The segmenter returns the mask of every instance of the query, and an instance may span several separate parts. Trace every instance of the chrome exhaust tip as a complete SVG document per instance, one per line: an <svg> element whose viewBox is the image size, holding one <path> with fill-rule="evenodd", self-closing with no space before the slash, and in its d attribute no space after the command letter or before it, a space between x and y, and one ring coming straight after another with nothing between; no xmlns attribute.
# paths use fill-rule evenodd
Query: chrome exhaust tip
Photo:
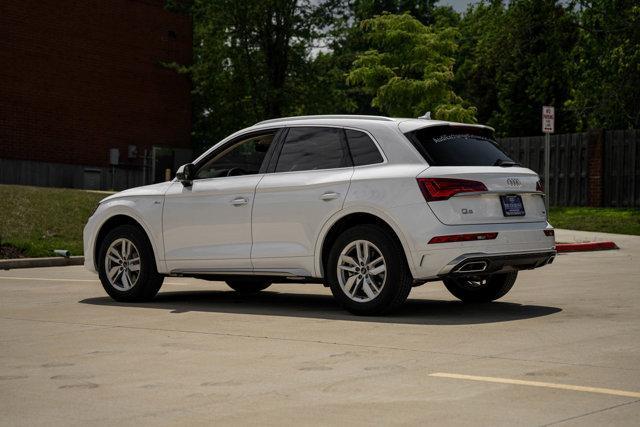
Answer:
<svg viewBox="0 0 640 427"><path fill-rule="evenodd" d="M464 264L455 271L457 273L477 273L485 271L487 269L488 265L486 261L471 261Z"/></svg>

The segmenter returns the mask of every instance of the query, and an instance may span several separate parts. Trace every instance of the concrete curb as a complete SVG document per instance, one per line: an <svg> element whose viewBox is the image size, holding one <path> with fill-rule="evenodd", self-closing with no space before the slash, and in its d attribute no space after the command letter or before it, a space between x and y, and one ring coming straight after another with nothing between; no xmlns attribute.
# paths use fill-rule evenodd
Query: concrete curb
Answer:
<svg viewBox="0 0 640 427"><path fill-rule="evenodd" d="M599 241L597 242L568 243L556 244L556 248L557 252L568 252L591 251L607 250L620 249L613 241Z"/></svg>
<svg viewBox="0 0 640 427"><path fill-rule="evenodd" d="M61 266L84 265L84 256L73 256L71 257L56 257L34 258L26 258L8 259L0 260L0 270L5 270L21 268L31 268L50 267Z"/></svg>

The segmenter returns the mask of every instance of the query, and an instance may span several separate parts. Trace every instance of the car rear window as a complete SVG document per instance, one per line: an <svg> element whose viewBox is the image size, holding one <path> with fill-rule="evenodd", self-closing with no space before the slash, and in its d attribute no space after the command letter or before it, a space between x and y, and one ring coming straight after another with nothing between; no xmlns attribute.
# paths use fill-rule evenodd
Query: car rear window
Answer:
<svg viewBox="0 0 640 427"><path fill-rule="evenodd" d="M440 126L423 128L405 134L431 166L493 166L498 165L502 162L514 162L498 145L493 136L493 132L488 129L455 126Z"/></svg>

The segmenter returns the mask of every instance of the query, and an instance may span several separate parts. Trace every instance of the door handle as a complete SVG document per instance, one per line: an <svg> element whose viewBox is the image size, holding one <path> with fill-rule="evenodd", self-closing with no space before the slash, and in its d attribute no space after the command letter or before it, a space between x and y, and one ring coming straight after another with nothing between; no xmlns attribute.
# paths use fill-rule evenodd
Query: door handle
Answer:
<svg viewBox="0 0 640 427"><path fill-rule="evenodd" d="M237 198L232 200L231 203L232 205L237 206L242 206L247 204L248 202L247 198L239 197Z"/></svg>
<svg viewBox="0 0 640 427"><path fill-rule="evenodd" d="M320 196L320 199L324 201L328 201L333 200L339 197L340 195L339 193L333 192L326 192Z"/></svg>

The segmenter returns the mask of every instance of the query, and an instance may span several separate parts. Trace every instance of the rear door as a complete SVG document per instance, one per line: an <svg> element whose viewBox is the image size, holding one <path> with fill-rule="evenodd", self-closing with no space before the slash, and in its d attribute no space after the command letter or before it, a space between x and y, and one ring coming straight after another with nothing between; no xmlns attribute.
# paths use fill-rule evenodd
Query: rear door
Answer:
<svg viewBox="0 0 640 427"><path fill-rule="evenodd" d="M497 145L490 130L476 127L450 126L433 126L419 129L405 134L431 167L419 174L418 181L429 206L440 221L448 225L529 222L539 222L546 221L546 213L538 176L535 172L519 166Z"/></svg>
<svg viewBox="0 0 640 427"><path fill-rule="evenodd" d="M279 270L296 271L301 275L312 275L316 239L323 224L335 213L342 208L353 171L353 167L342 129L330 127L305 127L289 127L279 152L275 154L270 170L257 185L253 209L252 230L253 239L252 260L255 270Z"/></svg>

